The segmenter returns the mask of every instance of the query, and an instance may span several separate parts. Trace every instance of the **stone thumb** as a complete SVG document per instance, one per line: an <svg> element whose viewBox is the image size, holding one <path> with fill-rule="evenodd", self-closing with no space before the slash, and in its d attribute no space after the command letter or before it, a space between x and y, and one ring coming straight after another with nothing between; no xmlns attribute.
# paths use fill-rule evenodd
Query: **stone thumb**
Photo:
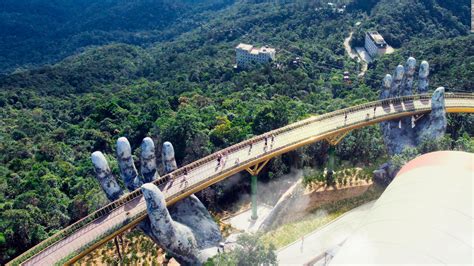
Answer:
<svg viewBox="0 0 474 266"><path fill-rule="evenodd" d="M160 243L167 246L173 243L176 239L176 231L173 225L174 221L172 219L166 206L165 198L163 194L158 187L151 183L146 183L141 186L142 191L146 202L148 214L152 229L152 232L157 239L159 239Z"/></svg>
<svg viewBox="0 0 474 266"><path fill-rule="evenodd" d="M193 235L190 229L172 219L166 205L164 195L157 186L151 183L142 184L141 188L147 205L147 210L151 226L152 235L164 246L164 248L178 254L192 254L192 252L196 246L196 243Z"/></svg>
<svg viewBox="0 0 474 266"><path fill-rule="evenodd" d="M420 143L427 139L437 139L441 138L444 134L446 130L447 126L447 121L445 105L445 99L444 94L445 90L444 87L440 87L436 89L432 96L431 103L431 112L426 120L422 120L418 126L421 128L419 132L420 132L417 142Z"/></svg>

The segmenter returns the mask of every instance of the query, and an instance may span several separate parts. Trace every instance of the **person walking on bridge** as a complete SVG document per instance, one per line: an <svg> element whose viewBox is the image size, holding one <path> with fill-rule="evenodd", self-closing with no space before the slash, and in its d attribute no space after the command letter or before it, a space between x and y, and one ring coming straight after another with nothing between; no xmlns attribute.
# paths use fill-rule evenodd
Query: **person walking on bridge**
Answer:
<svg viewBox="0 0 474 266"><path fill-rule="evenodd" d="M188 180L187 182L188 175L187 168L185 168L184 171L183 175L183 179L182 179L181 183L185 183L184 184L185 189L188 185Z"/></svg>
<svg viewBox="0 0 474 266"><path fill-rule="evenodd" d="M222 154L220 153L218 153L217 156L217 164L216 171L218 170L221 165L222 158Z"/></svg>
<svg viewBox="0 0 474 266"><path fill-rule="evenodd" d="M172 173L169 173L169 177L168 180L169 180L164 189L167 190L171 188L174 182L174 177Z"/></svg>
<svg viewBox="0 0 474 266"><path fill-rule="evenodd" d="M264 152L267 152L268 144L268 138L266 135L264 138Z"/></svg>
<svg viewBox="0 0 474 266"><path fill-rule="evenodd" d="M270 149L273 149L274 141L275 139L275 135L273 133L271 136L271 144Z"/></svg>
<svg viewBox="0 0 474 266"><path fill-rule="evenodd" d="M223 151L222 162L222 168L224 168L228 158L228 154L227 151Z"/></svg>

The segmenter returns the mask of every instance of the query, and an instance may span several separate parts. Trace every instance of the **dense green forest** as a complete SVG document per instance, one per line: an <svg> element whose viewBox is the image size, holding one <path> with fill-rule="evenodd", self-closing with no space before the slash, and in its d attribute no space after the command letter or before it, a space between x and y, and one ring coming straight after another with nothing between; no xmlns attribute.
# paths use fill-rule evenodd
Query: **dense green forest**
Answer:
<svg viewBox="0 0 474 266"><path fill-rule="evenodd" d="M50 1L28 0L1 0L0 6L0 73L5 73L20 69L29 68L46 63L54 63L89 46L98 46L116 42L145 46L159 41L168 40L190 29L197 27L209 18L214 12L232 4L235 0L77 0L56 0Z"/></svg>
<svg viewBox="0 0 474 266"><path fill-rule="evenodd" d="M106 152L117 177L117 166L114 160L115 141L120 136L126 136L137 154L142 137L151 136L158 145L167 139L175 145L178 164L182 165L229 145L311 115L323 113L377 99L381 79L411 55L431 63L431 89L444 84L450 92L459 89L472 91L474 35L467 35L468 23L465 19L468 1L444 6L440 1L417 1L416 5L400 4L395 13L389 0L371 1L334 1L338 6L349 5L343 13L321 1L225 1L167 1L162 3L178 13L146 7L153 1L107 1L99 5L91 0L65 2L64 7L55 0L43 7L40 1L23 1L41 6L30 11L34 15L21 17L23 35L35 36L27 30L38 30L39 40L53 44L63 42L42 34L45 30L32 27L33 21L57 17L48 15L53 7L65 10L61 18L41 25L71 25L53 34L58 39L76 34L91 33L87 38L93 38L98 29L115 36L92 44L109 44L98 47L89 47L80 53L72 54L77 48L88 46L90 42L70 42L71 37L64 38L64 46L59 45L49 52L30 46L27 41L15 51L26 49L39 53L38 57L11 56L1 68L52 61L71 55L58 63L0 76L0 263L7 261L24 250L104 204L106 200L95 179L89 156L95 149ZM400 42L396 53L382 57L371 64L365 78L357 79L358 64L345 55L343 41L358 20L393 37L389 38ZM352 132L337 148L337 157L354 165L372 165L383 162L387 157L379 129L375 126ZM327 143L318 143L272 160L263 179L277 178L293 167L309 166L322 167L326 160ZM272 65L258 66L248 70L234 70L234 48L240 41L277 48L277 59ZM471 115L450 116L448 130L454 141L462 137L472 144L473 123ZM223 197L224 183L209 189L201 195L210 208L218 208L219 204L232 200L231 196ZM438 4L418 15L417 27L407 27L403 22L431 2ZM124 37L136 31L151 38L136 43ZM5 1L12 11L1 16L11 16L15 9L27 10L15 1ZM68 11L78 8L90 15L68 17ZM436 19L440 7L450 11L450 18ZM247 189L247 182L241 182L232 189L235 194ZM345 70L351 72L351 83L343 83L342 74ZM163 21L146 18L151 13L162 14ZM119 22L125 14L133 14L126 25ZM12 45L2 38L0 50ZM292 63L297 56L301 62ZM4 25L8 19L0 18Z"/></svg>
<svg viewBox="0 0 474 266"><path fill-rule="evenodd" d="M399 0L395 1L391 0L357 0L348 5L348 9L362 11L369 18L355 32L352 44L356 46L363 46L365 31L372 29L376 29L383 35L385 40L393 47L399 48L414 38L444 38L455 37L461 35L466 35L470 29L470 0Z"/></svg>

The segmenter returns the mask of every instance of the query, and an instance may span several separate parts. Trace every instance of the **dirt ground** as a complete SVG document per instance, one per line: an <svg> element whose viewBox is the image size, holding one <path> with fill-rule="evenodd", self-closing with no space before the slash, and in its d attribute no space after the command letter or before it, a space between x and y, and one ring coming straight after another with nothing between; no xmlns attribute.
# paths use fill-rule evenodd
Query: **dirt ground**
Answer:
<svg viewBox="0 0 474 266"><path fill-rule="evenodd" d="M356 183L352 185L340 186L339 185L335 186L328 187L324 186L319 186L317 189L307 190L303 196L303 198L309 198L309 203L305 209L305 211L310 211L326 203L331 202L338 201L344 199L358 196L364 193L373 183L370 180L369 182L361 180Z"/></svg>
<svg viewBox="0 0 474 266"><path fill-rule="evenodd" d="M123 260L121 260L114 241L110 241L101 247L80 260L76 265L157 265L163 265L176 266L181 265L172 258L169 262L165 262L164 251L159 247L156 244L137 229L133 229L123 234L122 237L117 239L120 248L120 252Z"/></svg>

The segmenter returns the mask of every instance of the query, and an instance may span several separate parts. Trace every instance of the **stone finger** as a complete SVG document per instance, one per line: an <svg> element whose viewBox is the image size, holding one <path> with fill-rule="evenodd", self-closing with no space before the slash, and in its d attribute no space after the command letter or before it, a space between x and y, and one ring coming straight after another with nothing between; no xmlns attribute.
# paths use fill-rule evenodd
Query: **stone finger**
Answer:
<svg viewBox="0 0 474 266"><path fill-rule="evenodd" d="M380 99L386 99L390 97L390 91L392 84L392 76L389 74L387 74L384 78L382 82L382 93L381 91Z"/></svg>
<svg viewBox="0 0 474 266"><path fill-rule="evenodd" d="M393 77L392 87L390 93L390 97L396 97L400 96L401 91L401 87L404 76L405 69L404 68L402 65L398 65L395 71L394 78Z"/></svg>
<svg viewBox="0 0 474 266"><path fill-rule="evenodd" d="M431 103L431 107L430 120L434 120L439 122L439 129L443 131L443 135L446 129L447 123L446 115L445 102L445 88L443 87L438 87L434 92L432 96Z"/></svg>
<svg viewBox="0 0 474 266"><path fill-rule="evenodd" d="M95 169L96 177L100 184L108 199L111 201L117 200L119 198L123 195L123 192L116 180L112 174L110 168L104 155L100 151L96 151L91 155L91 159Z"/></svg>
<svg viewBox="0 0 474 266"><path fill-rule="evenodd" d="M134 164L131 151L131 147L129 142L126 137L122 137L117 140L117 157L119 165L120 170L120 174L125 183L126 186L129 191L132 191L140 187L142 183L138 177L138 174Z"/></svg>
<svg viewBox="0 0 474 266"><path fill-rule="evenodd" d="M445 105L445 91L444 87L440 87L435 90L432 96L431 103L431 113L429 113L427 119L421 119L417 125L419 129L419 134L417 137L417 144L421 144L424 140L434 140L439 139L444 136L447 126L447 121Z"/></svg>
<svg viewBox="0 0 474 266"><path fill-rule="evenodd" d="M404 81L402 85L401 92L401 96L405 96L412 95L413 93L413 79L416 67L416 62L415 58L411 57L409 57L406 63L404 71L405 72L405 76Z"/></svg>
<svg viewBox="0 0 474 266"><path fill-rule="evenodd" d="M429 63L426 61L422 61L420 65L419 75L418 88L418 93L422 94L428 92L429 82L428 78L429 74Z"/></svg>
<svg viewBox="0 0 474 266"><path fill-rule="evenodd" d="M164 144L163 142L162 155L162 160L164 168L166 173L169 173L177 169L177 166L175 158L175 154L173 146L170 142L165 142Z"/></svg>
<svg viewBox="0 0 474 266"><path fill-rule="evenodd" d="M151 182L158 178L159 176L157 172L156 163L155 148L154 143L152 139L148 137L147 137L143 139L141 146L141 173L143 177L143 182L146 183Z"/></svg>

